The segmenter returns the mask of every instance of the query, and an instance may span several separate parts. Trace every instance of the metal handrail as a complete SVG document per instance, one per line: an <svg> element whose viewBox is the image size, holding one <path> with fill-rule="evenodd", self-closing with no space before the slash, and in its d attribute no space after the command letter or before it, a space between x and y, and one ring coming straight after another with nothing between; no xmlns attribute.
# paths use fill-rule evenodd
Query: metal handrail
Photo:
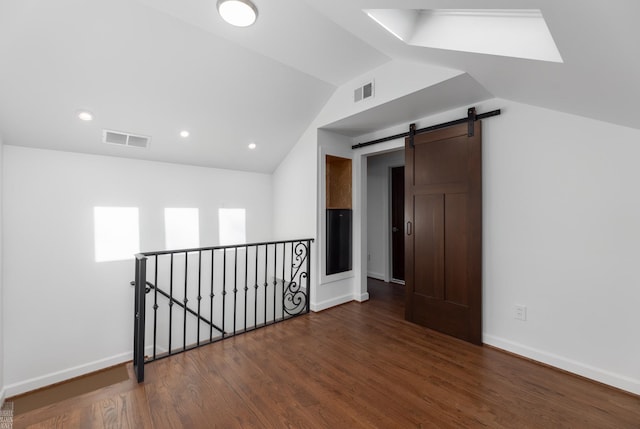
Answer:
<svg viewBox="0 0 640 429"><path fill-rule="evenodd" d="M314 242L314 238L306 238L302 239L288 240L277 241L259 242L243 244L229 245L194 248L171 250L166 250L147 252L142 252L135 255L136 257L140 256L140 257L144 256L148 257L151 256L181 253L190 253L202 251L219 250L237 248L242 248L286 243L309 242Z"/></svg>

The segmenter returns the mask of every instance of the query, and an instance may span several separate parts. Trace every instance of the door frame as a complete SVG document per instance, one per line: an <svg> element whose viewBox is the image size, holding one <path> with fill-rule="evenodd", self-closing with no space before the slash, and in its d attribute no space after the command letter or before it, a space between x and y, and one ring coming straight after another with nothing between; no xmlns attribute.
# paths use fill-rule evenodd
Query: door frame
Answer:
<svg viewBox="0 0 640 429"><path fill-rule="evenodd" d="M369 297L367 286L367 253L368 255L367 237L367 157L404 149L404 138L399 138L371 146L367 146L353 150L354 200L354 217L353 221L354 235L353 239L354 295L360 297L359 301L366 301Z"/></svg>

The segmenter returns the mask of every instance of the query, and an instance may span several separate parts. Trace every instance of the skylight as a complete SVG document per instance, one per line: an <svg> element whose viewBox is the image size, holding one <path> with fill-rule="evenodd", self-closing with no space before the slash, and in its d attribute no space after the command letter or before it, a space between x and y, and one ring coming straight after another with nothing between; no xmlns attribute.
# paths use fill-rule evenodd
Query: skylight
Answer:
<svg viewBox="0 0 640 429"><path fill-rule="evenodd" d="M537 60L553 62L563 62L560 54L540 10L472 9L444 9L432 10L410 9L369 9L364 11L376 22L396 37L409 45L450 50Z"/></svg>

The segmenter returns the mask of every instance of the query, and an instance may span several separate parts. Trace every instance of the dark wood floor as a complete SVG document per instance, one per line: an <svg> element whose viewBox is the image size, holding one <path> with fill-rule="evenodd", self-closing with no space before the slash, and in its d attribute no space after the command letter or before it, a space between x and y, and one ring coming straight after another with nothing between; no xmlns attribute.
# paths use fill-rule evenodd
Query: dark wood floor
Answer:
<svg viewBox="0 0 640 429"><path fill-rule="evenodd" d="M147 365L145 382L139 386L131 380L16 417L13 427L134 428L416 428L640 428L640 398L599 384L536 364L487 347L476 347L403 321L403 287L370 280L370 302L353 303L288 321Z"/></svg>

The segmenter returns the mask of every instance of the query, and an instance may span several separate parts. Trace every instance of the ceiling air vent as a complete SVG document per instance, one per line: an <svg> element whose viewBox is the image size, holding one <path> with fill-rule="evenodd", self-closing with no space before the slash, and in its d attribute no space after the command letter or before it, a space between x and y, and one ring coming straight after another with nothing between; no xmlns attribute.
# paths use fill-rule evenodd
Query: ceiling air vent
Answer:
<svg viewBox="0 0 640 429"><path fill-rule="evenodd" d="M371 81L359 87L354 90L354 102L359 102L367 99L373 97L374 93L374 83L375 82Z"/></svg>
<svg viewBox="0 0 640 429"><path fill-rule="evenodd" d="M123 146L135 147L142 148L147 148L150 141L150 137L146 136L116 131L108 130L103 130L103 143L113 144Z"/></svg>

